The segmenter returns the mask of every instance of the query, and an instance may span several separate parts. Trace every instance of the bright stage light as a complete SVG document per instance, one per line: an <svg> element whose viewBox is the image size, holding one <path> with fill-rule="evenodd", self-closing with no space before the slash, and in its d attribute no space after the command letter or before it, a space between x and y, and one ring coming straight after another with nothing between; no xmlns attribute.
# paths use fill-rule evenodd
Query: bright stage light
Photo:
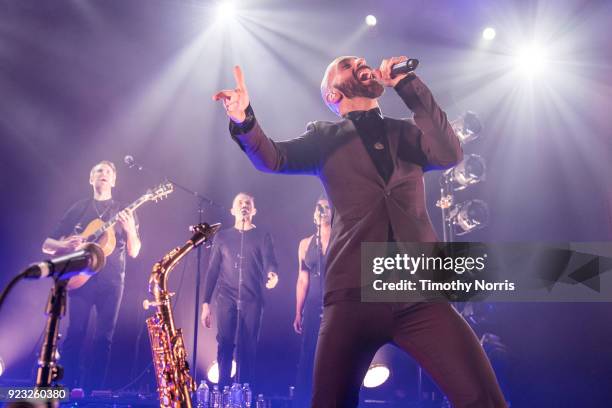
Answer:
<svg viewBox="0 0 612 408"><path fill-rule="evenodd" d="M5 370L5 365L3 360L0 356L0 375L1 377Z"/></svg>
<svg viewBox="0 0 612 408"><path fill-rule="evenodd" d="M517 70L527 76L533 76L545 71L547 60L545 50L537 44L530 44L532 45L525 46L519 49L515 58L515 65Z"/></svg>
<svg viewBox="0 0 612 408"><path fill-rule="evenodd" d="M375 16L373 15L367 15L365 19L365 23L369 26L374 26L377 24L377 20Z"/></svg>
<svg viewBox="0 0 612 408"><path fill-rule="evenodd" d="M455 226L456 234L460 236L475 230L483 228L487 225L489 218L489 211L488 206L484 201L477 199L471 200L455 205L450 211L449 217L451 224Z"/></svg>
<svg viewBox="0 0 612 408"><path fill-rule="evenodd" d="M215 360L208 369L207 372L207 377L210 382L214 384L218 384L219 380L219 367L217 361ZM233 379L236 373L236 363L233 359L232 364L231 372L231 376Z"/></svg>
<svg viewBox="0 0 612 408"><path fill-rule="evenodd" d="M487 27L483 30L482 35L483 39L488 40L488 41L493 40L496 36L496 32L494 28L490 27Z"/></svg>
<svg viewBox="0 0 612 408"><path fill-rule="evenodd" d="M390 369L386 365L382 364L372 364L366 374L363 383L364 387L369 388L374 388L379 386L383 384L389 378L390 374Z"/></svg>
<svg viewBox="0 0 612 408"><path fill-rule="evenodd" d="M236 15L236 8L233 2L229 1L230 0L226 0L221 2L217 6L217 19L222 21L226 21L234 19Z"/></svg>
<svg viewBox="0 0 612 408"><path fill-rule="evenodd" d="M473 154L467 154L464 158L458 165L444 172L443 181L448 184L456 191L462 190L471 185L476 184L485 180L486 172L486 165L484 159L480 156Z"/></svg>
<svg viewBox="0 0 612 408"><path fill-rule="evenodd" d="M483 127L481 122L475 112L468 111L458 118L450 122L451 126L457 135L462 145L474 140L478 138Z"/></svg>

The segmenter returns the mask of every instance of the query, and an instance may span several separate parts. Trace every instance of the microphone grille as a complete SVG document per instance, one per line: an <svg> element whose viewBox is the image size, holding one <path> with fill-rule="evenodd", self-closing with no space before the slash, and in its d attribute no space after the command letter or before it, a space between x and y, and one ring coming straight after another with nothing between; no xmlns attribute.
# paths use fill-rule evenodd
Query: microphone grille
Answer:
<svg viewBox="0 0 612 408"><path fill-rule="evenodd" d="M89 243L85 245L84 249L89 255L90 260L89 261L89 268L92 272L96 273L100 271L105 265L106 257L102 249L98 244L94 243Z"/></svg>

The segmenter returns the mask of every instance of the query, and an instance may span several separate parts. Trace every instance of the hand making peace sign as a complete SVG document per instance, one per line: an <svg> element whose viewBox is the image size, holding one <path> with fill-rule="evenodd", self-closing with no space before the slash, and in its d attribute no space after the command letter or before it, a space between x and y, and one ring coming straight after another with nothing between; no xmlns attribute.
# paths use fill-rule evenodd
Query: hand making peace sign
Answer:
<svg viewBox="0 0 612 408"><path fill-rule="evenodd" d="M227 114L231 120L237 123L243 122L246 118L245 111L249 104L249 98L248 93L242 72L240 66L235 66L233 71L236 84L236 88L232 90L223 90L218 92L212 97L214 101L222 100Z"/></svg>

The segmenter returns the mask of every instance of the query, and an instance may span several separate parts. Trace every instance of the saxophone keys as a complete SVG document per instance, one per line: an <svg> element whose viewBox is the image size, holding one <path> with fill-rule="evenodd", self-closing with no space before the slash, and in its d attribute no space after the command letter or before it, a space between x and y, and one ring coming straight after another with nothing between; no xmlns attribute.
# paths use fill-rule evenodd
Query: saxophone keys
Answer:
<svg viewBox="0 0 612 408"><path fill-rule="evenodd" d="M155 301L150 301L147 299L145 299L142 304L144 309L144 310L148 310L151 307L155 307L160 305L162 303Z"/></svg>

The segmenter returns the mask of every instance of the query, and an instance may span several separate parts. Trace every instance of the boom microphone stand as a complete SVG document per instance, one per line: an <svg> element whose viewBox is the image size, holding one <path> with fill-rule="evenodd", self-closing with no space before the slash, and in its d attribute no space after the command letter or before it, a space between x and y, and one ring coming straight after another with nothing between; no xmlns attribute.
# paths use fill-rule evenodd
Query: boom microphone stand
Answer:
<svg viewBox="0 0 612 408"><path fill-rule="evenodd" d="M56 279L54 286L51 290L46 308L46 313L48 317L45 330L45 338L41 348L38 366L36 382L36 388L49 387L56 385L58 381L62 379L63 375L63 369L58 363L56 358L59 334L59 327L60 319L65 316L66 311L67 287L68 280L60 280Z"/></svg>

